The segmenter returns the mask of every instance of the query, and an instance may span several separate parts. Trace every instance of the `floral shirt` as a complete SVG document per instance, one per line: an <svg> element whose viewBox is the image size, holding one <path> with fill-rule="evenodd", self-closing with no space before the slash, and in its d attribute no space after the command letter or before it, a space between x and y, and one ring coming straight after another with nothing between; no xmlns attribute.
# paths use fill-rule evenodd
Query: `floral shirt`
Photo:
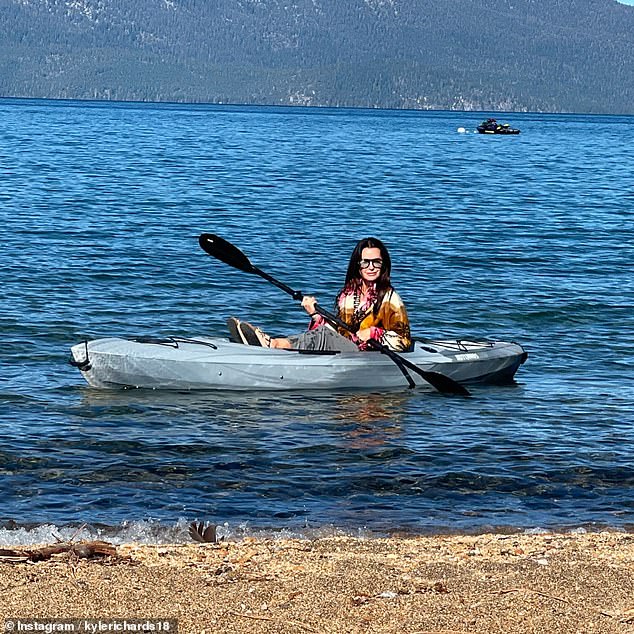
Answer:
<svg viewBox="0 0 634 634"><path fill-rule="evenodd" d="M373 310L377 300L377 292L373 286L362 305L360 300L361 294L358 285L343 289L336 300L337 316L346 323L352 326L355 332L367 328L371 328L371 338L396 351L407 351L411 345L411 340L409 320L405 307L398 293L393 289L389 289L384 296L376 316ZM339 328L340 333L355 342L361 350L369 350L368 344L359 340L351 333ZM316 328L326 323L323 317L316 315L311 319L310 330Z"/></svg>

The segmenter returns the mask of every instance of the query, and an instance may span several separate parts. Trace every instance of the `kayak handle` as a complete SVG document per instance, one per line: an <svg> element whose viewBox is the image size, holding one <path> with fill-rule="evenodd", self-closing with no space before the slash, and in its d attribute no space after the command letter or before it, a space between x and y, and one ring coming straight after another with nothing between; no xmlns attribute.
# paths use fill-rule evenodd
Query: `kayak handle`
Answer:
<svg viewBox="0 0 634 634"><path fill-rule="evenodd" d="M70 365L78 368L81 372L86 372L90 370L92 366L89 359L88 348L88 341L86 340L84 341L85 349L85 359L82 361L77 361L72 354L69 360Z"/></svg>

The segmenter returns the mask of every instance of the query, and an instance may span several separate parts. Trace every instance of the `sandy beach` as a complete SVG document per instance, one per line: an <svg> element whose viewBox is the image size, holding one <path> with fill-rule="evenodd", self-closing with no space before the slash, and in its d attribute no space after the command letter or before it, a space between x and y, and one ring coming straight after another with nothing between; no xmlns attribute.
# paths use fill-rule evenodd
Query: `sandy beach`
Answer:
<svg viewBox="0 0 634 634"><path fill-rule="evenodd" d="M115 556L86 559L66 552L35 563L6 558L0 561L0 617L18 632L15 621L34 619L120 619L177 620L179 632L299 633L304 632L342 633L509 634L552 633L590 634L634 632L634 535L611 532L584 534L446 536L378 539L330 538L311 540L245 540L240 542L162 546L118 545Z"/></svg>

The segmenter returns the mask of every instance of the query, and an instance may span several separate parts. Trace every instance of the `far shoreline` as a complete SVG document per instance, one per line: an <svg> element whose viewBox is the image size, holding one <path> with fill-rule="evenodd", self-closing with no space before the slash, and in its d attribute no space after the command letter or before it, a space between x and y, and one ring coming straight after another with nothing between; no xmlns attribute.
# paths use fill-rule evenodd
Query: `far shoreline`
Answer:
<svg viewBox="0 0 634 634"><path fill-rule="evenodd" d="M328 111L335 113L346 111L373 113L401 113L405 116L415 116L419 114L441 115L452 114L470 116L479 118L488 115L530 117L589 117L634 118L634 113L589 112L563 111L502 110L496 109L478 110L377 107L363 106L338 106L297 104L212 102L198 101L154 101L87 98L37 97L7 95L9 96L0 96L0 101L22 103L45 102L54 105L81 105L98 107L156 107L175 108L188 107L213 110L266 109L299 113L313 111L323 114Z"/></svg>

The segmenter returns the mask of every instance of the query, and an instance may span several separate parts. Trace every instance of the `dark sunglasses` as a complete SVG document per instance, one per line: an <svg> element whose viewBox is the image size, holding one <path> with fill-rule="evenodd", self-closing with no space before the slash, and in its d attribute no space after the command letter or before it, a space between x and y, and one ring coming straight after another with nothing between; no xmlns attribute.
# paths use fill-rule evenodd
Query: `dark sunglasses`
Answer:
<svg viewBox="0 0 634 634"><path fill-rule="evenodd" d="M371 266L374 268L379 269L383 266L383 261L380 257L375 259L361 259L359 263L360 269L367 269Z"/></svg>

